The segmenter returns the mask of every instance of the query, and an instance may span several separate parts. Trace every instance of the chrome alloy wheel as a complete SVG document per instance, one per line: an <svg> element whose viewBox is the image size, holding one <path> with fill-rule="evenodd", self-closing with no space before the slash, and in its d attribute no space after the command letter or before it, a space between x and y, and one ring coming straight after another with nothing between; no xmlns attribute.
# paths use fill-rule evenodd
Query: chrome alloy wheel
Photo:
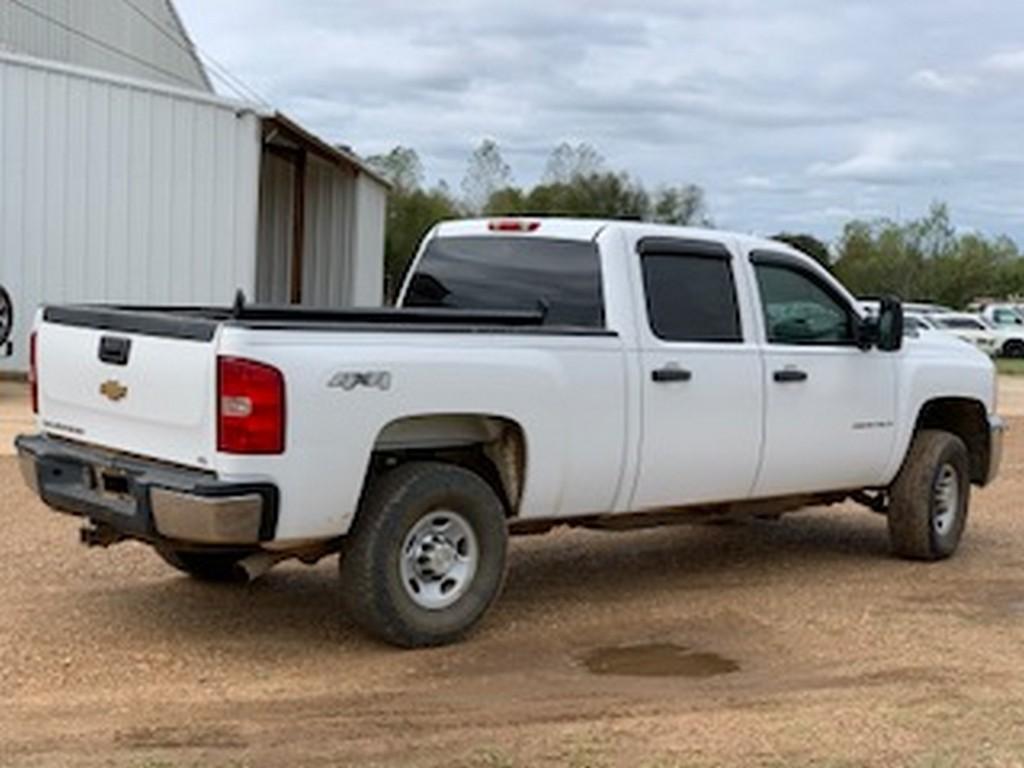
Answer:
<svg viewBox="0 0 1024 768"><path fill-rule="evenodd" d="M933 507L932 524L936 534L943 536L951 530L955 522L959 510L961 490L959 476L955 468L949 464L944 464L939 471L933 489Z"/></svg>
<svg viewBox="0 0 1024 768"><path fill-rule="evenodd" d="M460 514L446 510L436 510L425 515L412 526L403 544L400 561L400 572L402 583L410 599L421 608L434 611L445 609L455 603L468 589L475 577L479 561L479 547L475 533L469 523Z"/></svg>

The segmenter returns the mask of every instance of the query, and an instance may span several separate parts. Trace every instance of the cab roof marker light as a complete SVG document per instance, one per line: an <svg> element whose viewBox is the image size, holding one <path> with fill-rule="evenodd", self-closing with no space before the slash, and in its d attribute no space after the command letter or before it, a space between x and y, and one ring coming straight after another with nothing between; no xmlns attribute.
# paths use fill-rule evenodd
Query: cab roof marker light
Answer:
<svg viewBox="0 0 1024 768"><path fill-rule="evenodd" d="M541 221L518 219L498 219L489 221L488 226L489 230L493 232L509 232L530 233L538 231L541 225Z"/></svg>

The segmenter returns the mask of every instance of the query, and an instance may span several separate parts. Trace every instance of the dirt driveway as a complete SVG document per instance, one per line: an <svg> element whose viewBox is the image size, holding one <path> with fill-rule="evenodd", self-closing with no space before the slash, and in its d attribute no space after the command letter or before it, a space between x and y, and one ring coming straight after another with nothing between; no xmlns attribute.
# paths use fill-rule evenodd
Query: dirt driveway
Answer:
<svg viewBox="0 0 1024 768"><path fill-rule="evenodd" d="M312 569L286 565L251 587L200 586L172 572L140 545L90 552L77 545L75 521L50 514L22 488L12 458L0 460L0 766L169 768L265 766L621 766L656 768L675 766L1024 766L1024 520L1018 499L1024 490L1024 419L1015 419L1002 481L977 497L968 537L959 558L936 566L909 564L888 558L884 520L853 507L812 511L777 524L665 530L630 534L563 533L515 542L507 591L482 630L465 645L426 652L402 653L369 642L353 629L339 606L333 561Z"/></svg>

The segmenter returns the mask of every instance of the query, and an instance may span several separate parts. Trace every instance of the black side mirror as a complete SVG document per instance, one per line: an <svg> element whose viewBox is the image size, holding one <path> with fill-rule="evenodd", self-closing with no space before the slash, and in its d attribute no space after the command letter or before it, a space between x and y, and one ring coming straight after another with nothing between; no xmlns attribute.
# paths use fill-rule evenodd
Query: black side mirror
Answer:
<svg viewBox="0 0 1024 768"><path fill-rule="evenodd" d="M902 347L904 334L904 319L902 303L897 297L887 296L881 299L877 322L878 326L877 346L880 351L887 352L899 351Z"/></svg>

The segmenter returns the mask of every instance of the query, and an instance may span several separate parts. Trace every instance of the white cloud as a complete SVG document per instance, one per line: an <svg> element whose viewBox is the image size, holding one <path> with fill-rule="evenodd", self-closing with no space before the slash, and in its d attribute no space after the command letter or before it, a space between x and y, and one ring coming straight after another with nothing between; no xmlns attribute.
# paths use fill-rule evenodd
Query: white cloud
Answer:
<svg viewBox="0 0 1024 768"><path fill-rule="evenodd" d="M860 149L850 157L836 162L820 162L812 164L808 170L810 175L814 177L888 184L933 178L952 168L952 164L948 159L938 156L934 149L934 141L911 133L890 131L872 133L863 141Z"/></svg>
<svg viewBox="0 0 1024 768"><path fill-rule="evenodd" d="M919 89L935 93L953 95L961 95L969 92L977 86L977 80L971 76L963 75L948 75L942 74L933 69L919 69L908 78L909 84Z"/></svg>
<svg viewBox="0 0 1024 768"><path fill-rule="evenodd" d="M648 0L626 5L612 0L519 0L514 5L485 0L309 0L300 4L271 0L176 0L196 43L269 100L320 135L370 155L403 143L419 151L430 180L447 179L457 190L471 147L487 136L497 140L520 183L531 184L541 176L548 152L562 140L594 144L612 169L625 169L651 186L694 182L706 188L712 216L722 227L773 232L794 211L821 237L834 236L843 218L878 211L924 212L932 199L942 199L991 232L1009 231L1024 241L1024 214L977 207L979 200L1003 200L1020 187L1020 127L1024 122L1024 102L1013 94L1014 77L1024 75L1024 41L1006 37L1021 14L1020 0L920 3L867 0L828 3L828 13L814 0Z"/></svg>
<svg viewBox="0 0 1024 768"><path fill-rule="evenodd" d="M1017 75L1024 75L1024 49L1019 50L1009 51L994 54L986 58L982 63L983 68L989 71L1000 74Z"/></svg>
<svg viewBox="0 0 1024 768"><path fill-rule="evenodd" d="M771 177L756 175L747 175L737 179L737 186L744 189L755 190L771 190L777 188L777 184Z"/></svg>

